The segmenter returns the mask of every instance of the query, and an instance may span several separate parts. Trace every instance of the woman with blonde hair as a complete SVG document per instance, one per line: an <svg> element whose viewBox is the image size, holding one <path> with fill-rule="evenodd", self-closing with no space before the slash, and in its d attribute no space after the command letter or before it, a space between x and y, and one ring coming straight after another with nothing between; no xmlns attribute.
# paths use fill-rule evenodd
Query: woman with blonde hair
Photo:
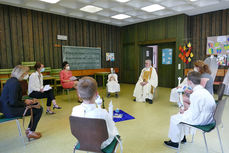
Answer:
<svg viewBox="0 0 229 153"><path fill-rule="evenodd" d="M37 104L37 99L30 99L22 100L22 88L20 83L23 79L27 80L29 76L28 73L29 69L30 68L19 65L12 70L11 77L4 86L0 99L0 108L1 108L0 112L2 112L6 118L22 117L27 105ZM39 132L35 132L38 123L41 117L43 109L42 107L38 108L32 108L32 115L33 120L30 120L30 122L27 130L26 131L26 135L28 139L32 138L37 139L41 137L41 135ZM26 116L31 115L31 111L27 111Z"/></svg>

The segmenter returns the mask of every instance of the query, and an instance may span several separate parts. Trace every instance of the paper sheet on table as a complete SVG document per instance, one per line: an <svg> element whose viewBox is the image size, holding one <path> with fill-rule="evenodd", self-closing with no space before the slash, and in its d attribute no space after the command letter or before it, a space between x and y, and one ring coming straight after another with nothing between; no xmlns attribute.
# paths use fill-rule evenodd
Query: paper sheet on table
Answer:
<svg viewBox="0 0 229 153"><path fill-rule="evenodd" d="M49 85L45 85L43 89L43 91L47 91L53 88Z"/></svg>

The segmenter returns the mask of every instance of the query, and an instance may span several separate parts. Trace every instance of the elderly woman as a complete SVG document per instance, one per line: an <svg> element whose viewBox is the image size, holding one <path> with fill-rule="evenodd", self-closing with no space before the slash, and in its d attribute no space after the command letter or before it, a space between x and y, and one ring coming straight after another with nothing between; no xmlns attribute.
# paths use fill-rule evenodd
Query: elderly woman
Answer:
<svg viewBox="0 0 229 153"><path fill-rule="evenodd" d="M66 61L62 63L62 69L63 69L60 73L60 79L62 87L66 89L70 89L76 86L78 82L77 80L76 82L76 77L72 76L72 72L70 71L70 67L68 62Z"/></svg>
<svg viewBox="0 0 229 153"><path fill-rule="evenodd" d="M26 107L26 105L29 105L37 103L37 99L30 99L22 100L22 90L21 86L20 81L24 79L28 79L29 75L28 74L29 69L30 68L19 65L12 70L11 77L4 86L0 99L0 107L2 112L6 118L21 117L22 117ZM40 108L32 108L33 114L33 121L30 121L28 128L26 131L26 135L28 139L32 138L37 139L41 137L41 135L39 132L35 132L38 123L41 117L43 110L41 106ZM31 111L27 111L26 115L30 115Z"/></svg>
<svg viewBox="0 0 229 153"><path fill-rule="evenodd" d="M53 109L60 109L62 108L58 106L56 102L54 94L52 89L46 90L44 90L43 81L43 75L40 73L44 71L44 65L38 62L34 65L34 67L36 71L30 75L29 79L28 92L30 97L39 99L46 98L47 98L47 101L46 105L47 107L46 114L56 114L49 108L51 107L51 103L53 103Z"/></svg>

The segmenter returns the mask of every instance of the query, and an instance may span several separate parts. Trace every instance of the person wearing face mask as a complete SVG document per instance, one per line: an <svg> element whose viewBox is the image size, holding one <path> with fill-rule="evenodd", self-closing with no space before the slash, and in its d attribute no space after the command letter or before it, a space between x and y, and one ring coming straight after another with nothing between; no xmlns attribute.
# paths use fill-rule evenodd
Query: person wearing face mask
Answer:
<svg viewBox="0 0 229 153"><path fill-rule="evenodd" d="M209 90L209 93L213 95L214 94L213 91L213 84L214 82L211 75L211 72L207 64L206 64L202 61L201 60L197 60L194 64L194 71L199 72L201 75L201 83L200 83L208 92ZM186 90L186 92L187 94L183 96L183 98L185 109L186 110L188 109L190 105L190 101L189 96L192 92L191 90Z"/></svg>
<svg viewBox="0 0 229 153"><path fill-rule="evenodd" d="M35 66L34 64L35 72L30 75L29 80L28 91L29 97L40 99L44 98L48 98L47 99L46 107L47 106L46 114L56 114L52 111L51 110L51 103L53 103L53 109L60 109L62 108L58 106L56 102L54 94L52 89L45 91L44 92L43 79L43 75L40 73L45 71L44 65L39 62L36 62Z"/></svg>
<svg viewBox="0 0 229 153"><path fill-rule="evenodd" d="M22 117L27 105L29 105L37 103L37 99L30 99L22 100L22 88L20 82L24 79L28 79L28 74L29 68L21 65L18 65L12 70L11 77L6 83L4 86L0 99L0 108L1 108L0 112L2 112L3 113L5 118L7 118ZM42 114L43 110L42 106L39 108L32 108L32 115L33 120L30 120L30 122L27 130L26 131L26 135L28 139L32 138L37 139L41 137L41 133L35 131ZM27 111L25 115L28 116L31 112Z"/></svg>
<svg viewBox="0 0 229 153"><path fill-rule="evenodd" d="M72 76L72 72L70 71L70 67L67 61L66 61L62 63L62 69L63 69L60 73L60 78L61 84L64 89L70 89L74 87L76 87L76 86L78 82L75 77Z"/></svg>
<svg viewBox="0 0 229 153"><path fill-rule="evenodd" d="M145 60L145 67L141 72L138 82L136 84L133 95L135 97L134 101L141 102L145 102L145 101L150 103L151 105L153 101L153 94L154 90L158 85L158 78L156 70L151 66L152 61L150 59L146 59L148 60Z"/></svg>
<svg viewBox="0 0 229 153"><path fill-rule="evenodd" d="M185 123L192 125L206 125L214 122L214 120L213 116L216 108L216 104L214 99L212 95L201 85L200 86L201 79L201 75L199 72L191 71L193 72L189 72L187 78L188 78L187 82L188 84L193 90L192 94L190 96L190 105L189 109L185 112L182 108L178 114L171 116L170 121L170 125L168 137L171 139L168 141L164 141L164 145L177 149L179 146L179 142L184 143L186 142L186 137L185 139L184 135L190 134L192 128L190 128L184 125L185 126L178 124L182 122ZM184 133L182 129L182 127L184 129Z"/></svg>

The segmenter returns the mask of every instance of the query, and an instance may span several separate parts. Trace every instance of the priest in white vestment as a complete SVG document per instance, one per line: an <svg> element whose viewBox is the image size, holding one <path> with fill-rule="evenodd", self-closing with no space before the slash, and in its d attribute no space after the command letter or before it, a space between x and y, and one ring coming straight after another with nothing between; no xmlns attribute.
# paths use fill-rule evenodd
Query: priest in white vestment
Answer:
<svg viewBox="0 0 229 153"><path fill-rule="evenodd" d="M133 100L139 102L144 102L146 101L150 103L152 103L153 99L153 94L154 96L155 89L158 85L158 78L156 70L151 66L151 60L145 60L145 67L141 72L138 82L136 84L133 95L133 96L137 98Z"/></svg>
<svg viewBox="0 0 229 153"><path fill-rule="evenodd" d="M111 68L111 72L108 76L107 85L107 98L108 96L109 98L111 93L115 93L115 96L118 97L118 92L120 92L120 84L118 82L118 76L115 72L113 68Z"/></svg>
<svg viewBox="0 0 229 153"><path fill-rule="evenodd" d="M206 125L214 122L214 118L213 118L216 107L216 105L215 101L213 97L204 87L200 85L201 78L201 74L198 72L193 71L188 73L188 78L187 82L189 86L193 89L193 93L190 96L190 107L185 111L181 109L179 113L170 117L170 127L168 137L171 139L168 141L164 141L165 145L177 149L179 146L179 142L181 142L185 140L186 143L186 140L184 136L185 135L189 134L191 128L184 125L178 124L182 122L185 123L192 125Z"/></svg>

